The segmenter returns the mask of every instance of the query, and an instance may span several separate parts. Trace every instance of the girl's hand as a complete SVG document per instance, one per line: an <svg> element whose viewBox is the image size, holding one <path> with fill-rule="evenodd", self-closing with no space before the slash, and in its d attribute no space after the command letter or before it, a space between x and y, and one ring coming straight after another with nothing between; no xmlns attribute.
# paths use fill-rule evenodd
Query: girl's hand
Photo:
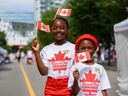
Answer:
<svg viewBox="0 0 128 96"><path fill-rule="evenodd" d="M35 38L32 43L32 46L31 47L34 52L39 52L40 46L38 42L37 38Z"/></svg>

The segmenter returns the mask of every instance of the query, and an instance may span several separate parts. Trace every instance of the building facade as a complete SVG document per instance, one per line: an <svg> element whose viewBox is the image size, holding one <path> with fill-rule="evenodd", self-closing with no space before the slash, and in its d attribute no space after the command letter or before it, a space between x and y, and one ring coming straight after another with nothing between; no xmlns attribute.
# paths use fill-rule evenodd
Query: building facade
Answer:
<svg viewBox="0 0 128 96"><path fill-rule="evenodd" d="M6 38L7 44L8 45L14 46L13 45L15 46L16 45L27 45L35 36L33 29L34 28L34 24L23 23L19 22L20 23L16 22L12 22L6 21L2 19L0 19L0 32L4 32L6 35L5 40Z"/></svg>
<svg viewBox="0 0 128 96"><path fill-rule="evenodd" d="M49 10L53 8L57 8L61 7L65 4L66 0L35 0L35 4L34 2L35 6L35 22L39 21L40 19L41 21L41 14L43 14L43 12L46 12L44 11Z"/></svg>

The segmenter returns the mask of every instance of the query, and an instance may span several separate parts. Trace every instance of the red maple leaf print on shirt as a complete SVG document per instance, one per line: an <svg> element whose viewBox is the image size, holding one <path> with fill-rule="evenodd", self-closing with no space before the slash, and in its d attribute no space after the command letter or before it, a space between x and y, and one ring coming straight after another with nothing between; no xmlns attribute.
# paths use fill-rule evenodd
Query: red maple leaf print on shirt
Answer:
<svg viewBox="0 0 128 96"><path fill-rule="evenodd" d="M90 70L88 74L86 73L85 72L86 81L90 82L94 82L96 75L97 74L92 74L92 72Z"/></svg>
<svg viewBox="0 0 128 96"><path fill-rule="evenodd" d="M82 88L83 92L87 93L89 96L96 96L97 90L98 92L99 83L100 81L96 78L96 74L92 74L91 69L88 73L84 73L84 77L80 79L81 85L82 83Z"/></svg>
<svg viewBox="0 0 128 96"><path fill-rule="evenodd" d="M60 72L61 70L66 70L67 69L67 65L69 61L72 59L66 56L65 56L65 53L61 53L61 51L58 52L58 54L54 54L54 57L48 61L51 62L51 66L52 66L52 68L54 71L59 71ZM55 57L55 58L54 58Z"/></svg>
<svg viewBox="0 0 128 96"><path fill-rule="evenodd" d="M59 51L58 54L54 54L55 58L53 58L50 60L48 61L61 61L66 60L70 60L72 59L67 57L67 55L65 58L65 53L61 53L61 51Z"/></svg>

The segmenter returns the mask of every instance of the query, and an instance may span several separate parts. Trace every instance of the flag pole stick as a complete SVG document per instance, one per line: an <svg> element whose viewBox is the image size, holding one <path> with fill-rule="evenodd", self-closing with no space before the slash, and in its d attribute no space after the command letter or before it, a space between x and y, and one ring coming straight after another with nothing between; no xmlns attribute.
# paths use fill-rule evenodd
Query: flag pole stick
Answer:
<svg viewBox="0 0 128 96"><path fill-rule="evenodd" d="M54 21L58 12L58 8L57 11L54 17Z"/></svg>
<svg viewBox="0 0 128 96"><path fill-rule="evenodd" d="M38 27L37 29L38 24L37 26L38 21L35 21L34 26L34 38L37 37Z"/></svg>
<svg viewBox="0 0 128 96"><path fill-rule="evenodd" d="M56 14L55 14L54 19L54 21L56 17L59 9L60 9L60 6L57 10Z"/></svg>

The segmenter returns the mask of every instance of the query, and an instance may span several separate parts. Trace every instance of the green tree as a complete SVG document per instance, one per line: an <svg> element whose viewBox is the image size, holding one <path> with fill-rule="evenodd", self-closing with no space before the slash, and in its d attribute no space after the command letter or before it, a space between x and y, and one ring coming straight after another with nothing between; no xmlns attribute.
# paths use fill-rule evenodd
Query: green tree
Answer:
<svg viewBox="0 0 128 96"><path fill-rule="evenodd" d="M0 45L3 49L4 48L10 52L12 50L13 50L11 47L7 46L6 38L5 40L6 34L4 32L0 32Z"/></svg>
<svg viewBox="0 0 128 96"><path fill-rule="evenodd" d="M127 0L69 0L70 2L66 4L69 4L63 7L64 8L71 8L72 10L71 16L69 17L65 17L68 19L70 27L70 35L69 40L73 42L75 42L76 38L80 35L86 33L90 33L96 36L100 42L104 42L106 47L110 47L111 43L114 44L115 42L114 38L113 25L123 20L127 17L126 7L128 6L127 4ZM38 35L41 45L43 46L52 42L53 39L51 33L46 33L38 30ZM46 11L42 16L42 20L45 24L49 24L50 26L52 19L53 21L57 9L53 9Z"/></svg>
<svg viewBox="0 0 128 96"><path fill-rule="evenodd" d="M125 8L124 2L121 2L121 0L77 0L74 2L70 2L68 5L68 7L72 9L72 13L69 20L70 22L71 27L70 28L72 32L71 32L74 37L75 38L80 35L86 33L90 33L94 35L98 38L100 42L105 42L106 44L106 46L110 46L110 43L114 43L114 37L113 26L114 24L123 20L127 17L126 11Z"/></svg>
<svg viewBox="0 0 128 96"><path fill-rule="evenodd" d="M0 46L4 47L5 46L6 46L5 33L4 32L0 32Z"/></svg>
<svg viewBox="0 0 128 96"><path fill-rule="evenodd" d="M45 32L38 30L37 37L38 35L39 42L41 45L41 47L46 46L44 45L50 44L53 40L52 34L50 33ZM51 9L53 10L47 10L46 12L42 13L42 20L41 20L44 24L52 26L51 25L51 23L54 18L56 11L56 9Z"/></svg>

